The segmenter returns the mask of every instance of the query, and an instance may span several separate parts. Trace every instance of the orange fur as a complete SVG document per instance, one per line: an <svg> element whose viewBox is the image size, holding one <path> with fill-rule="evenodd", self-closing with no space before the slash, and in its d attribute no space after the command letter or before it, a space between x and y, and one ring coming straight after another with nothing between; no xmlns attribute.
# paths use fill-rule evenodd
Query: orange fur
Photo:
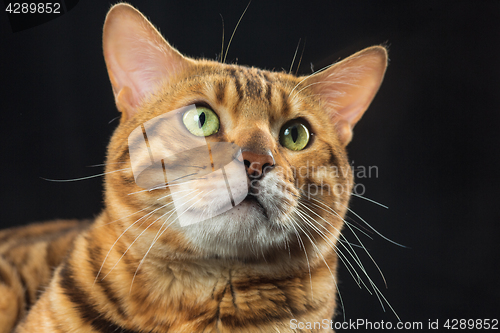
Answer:
<svg viewBox="0 0 500 333"><path fill-rule="evenodd" d="M386 49L376 46L365 50L317 74L303 77L205 60L195 60L183 56L168 44L142 15L129 5L119 4L110 9L104 29L104 53L118 108L123 115L108 147L105 183L105 209L88 229L65 233L65 237L48 239L41 247L61 242L54 275L49 271L34 285L47 287L23 320L17 327L16 332L222 332L291 332L290 319L309 322L333 318L336 306L337 246L353 183L351 172L335 175L317 171L318 166L349 169L345 148L352 136L352 128L369 105L382 80L387 60ZM230 210L211 219L212 225L201 223L184 227L166 216L170 186L147 191L136 184L131 166L128 140L132 131L153 118L188 105L201 104L210 106L220 120L220 130L206 138L208 143L231 142L242 148L252 158L270 161L272 169L258 179L260 209L255 203L245 201ZM307 125L312 135L307 147L294 152L279 143L282 126L297 118ZM18 273L23 265L15 261L23 255L0 245L1 252L13 261L8 265L0 261L0 271L9 276L1 287L19 295ZM44 234L40 228L51 229L49 224L11 232L17 239L27 239L29 229L35 234ZM20 306L15 320L1 324L6 327L23 317L24 306ZM312 194L306 190L313 184L322 192ZM162 132L171 145L183 144L170 137ZM6 298L0 295L0 311ZM14 318L13 314L5 312L6 318ZM207 198L203 197L199 205L206 204ZM306 174L296 171L302 167Z"/></svg>

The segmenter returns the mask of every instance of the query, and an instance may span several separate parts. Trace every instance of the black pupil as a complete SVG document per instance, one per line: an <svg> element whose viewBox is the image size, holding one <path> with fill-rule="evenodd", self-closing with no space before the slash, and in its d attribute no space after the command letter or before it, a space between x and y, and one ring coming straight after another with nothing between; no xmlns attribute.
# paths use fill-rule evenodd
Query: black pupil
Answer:
<svg viewBox="0 0 500 333"><path fill-rule="evenodd" d="M293 126L291 130L291 136L294 143L297 142L298 134L299 136L297 126Z"/></svg>
<svg viewBox="0 0 500 333"><path fill-rule="evenodd" d="M204 112L202 112L202 113L198 115L198 124L200 129L202 128L205 122L206 118L206 116Z"/></svg>

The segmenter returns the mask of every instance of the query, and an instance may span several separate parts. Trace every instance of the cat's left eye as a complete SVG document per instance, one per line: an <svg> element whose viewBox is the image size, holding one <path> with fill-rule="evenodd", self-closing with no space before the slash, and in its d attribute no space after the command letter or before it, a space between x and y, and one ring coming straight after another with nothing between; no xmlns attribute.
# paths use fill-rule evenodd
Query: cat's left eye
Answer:
<svg viewBox="0 0 500 333"><path fill-rule="evenodd" d="M287 124L281 129L280 138L280 143L285 147L291 150L298 151L304 149L307 145L310 139L310 133L308 129L304 124L297 120Z"/></svg>
<svg viewBox="0 0 500 333"><path fill-rule="evenodd" d="M197 136L209 136L218 132L220 125L219 119L215 112L207 107L203 106L196 106L196 109L191 109L184 113L183 118L183 122L187 129L193 134Z"/></svg>

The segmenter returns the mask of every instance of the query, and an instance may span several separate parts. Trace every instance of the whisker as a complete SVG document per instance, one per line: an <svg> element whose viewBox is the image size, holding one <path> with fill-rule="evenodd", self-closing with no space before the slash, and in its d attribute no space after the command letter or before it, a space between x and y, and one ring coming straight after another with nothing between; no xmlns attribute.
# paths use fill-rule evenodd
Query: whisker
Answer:
<svg viewBox="0 0 500 333"><path fill-rule="evenodd" d="M114 247L124 234L133 226L140 221L145 218L147 219L153 214L160 209L165 207L169 204L167 204L158 208L143 216L137 220L125 229L115 241L113 244L110 248L104 259L98 272L95 278L94 283L95 284L100 274L109 255ZM128 250L127 248L127 250L108 273L100 280L104 280L104 279L116 266L123 256Z"/></svg>
<svg viewBox="0 0 500 333"><path fill-rule="evenodd" d="M208 192L201 198L195 202L189 207L183 213L179 215L160 233L161 230L170 217L174 214L173 213L167 218L158 231L150 246L145 254L141 260L136 270L132 279L130 288L129 293L132 291L132 287L135 280L135 278L139 270L146 258L152 248L157 241L163 234L168 228L171 225L177 220L190 208L195 204L201 200L207 195L215 190L214 188L213 190ZM204 193L202 192L200 193L199 193L194 197L182 204L177 207L174 208L175 211L186 203L193 199L200 194Z"/></svg>
<svg viewBox="0 0 500 333"><path fill-rule="evenodd" d="M52 179L41 177L40 178L47 181L58 182L70 182L84 180L99 177L104 175L113 173L121 171L129 170L132 168L126 168L124 169L116 170L99 174L83 177L79 178L69 179Z"/></svg>
<svg viewBox="0 0 500 333"><path fill-rule="evenodd" d="M338 241L339 241L338 237L333 234L326 228L308 214L305 212L301 212L304 214L310 219L309 223L302 218L304 222L308 223L311 227L315 228L315 230L332 248L337 254L339 258L344 264L351 275L360 288L361 287L360 283L364 284L364 283L354 267L343 252L330 240L324 237L324 233L311 223L310 221L316 222L319 225L324 229ZM346 250L348 254L350 254L359 266L360 261L356 259L349 249L342 244ZM339 230L334 227L327 221L323 219L324 221L338 231ZM299 202L302 205L306 208L310 210L307 206ZM313 211L311 211L321 218L323 218L318 215ZM344 236L340 233L341 237ZM354 249L351 250L355 253ZM300 213L300 209L298 212Z"/></svg>
<svg viewBox="0 0 500 333"><path fill-rule="evenodd" d="M132 216L150 208L155 205L151 205L149 206L144 208L140 210L126 216L124 216L120 218L104 224L99 226L100 227L102 227L119 221L125 218Z"/></svg>
<svg viewBox="0 0 500 333"><path fill-rule="evenodd" d="M352 192L351 195L358 197L373 203L378 205L384 208L389 209L389 207L382 204L372 199L370 199L361 195L359 195L355 193Z"/></svg>
<svg viewBox="0 0 500 333"><path fill-rule="evenodd" d="M316 252L316 253L320 255L322 260L326 266L330 273L334 283L337 290L337 294L339 295L339 299L343 310L344 322L345 320L345 309L343 299L340 291L335 277L331 269L323 255L317 246L308 234L309 233L305 232L297 223L297 225L310 241ZM307 225L307 221L306 221L301 217L301 218ZM311 282L311 289L312 287L312 280Z"/></svg>
<svg viewBox="0 0 500 333"><path fill-rule="evenodd" d="M289 98L294 91L299 85L310 77L316 74L326 70L334 65L335 64L331 64L329 65L324 67L320 69L319 70L314 72L309 75L306 76L295 85L290 92L288 96Z"/></svg>
<svg viewBox="0 0 500 333"><path fill-rule="evenodd" d="M156 190L157 189L164 188L169 185L174 185L170 183L172 183L184 178L195 175L198 173L191 173L175 179L166 183L161 183L163 184L152 186L154 187L147 189L150 191Z"/></svg>
<svg viewBox="0 0 500 333"><path fill-rule="evenodd" d="M121 117L119 116L121 115L117 116L112 119L108 122L108 126L110 124L117 119Z"/></svg>
<svg viewBox="0 0 500 333"><path fill-rule="evenodd" d="M179 185L183 185L192 182L194 182L199 179L204 179L201 177L194 180L189 180L184 182L180 182L172 184L172 182L173 182L185 177L180 177L176 179L171 181L171 182L159 184L160 185L156 185L150 188L138 191L129 193L128 195L131 195L139 193L147 192L151 192L155 190L161 189L165 189L170 186Z"/></svg>
<svg viewBox="0 0 500 333"><path fill-rule="evenodd" d="M358 218L364 223L373 231L378 235L384 239L396 245L405 248L409 248L390 239L382 234L373 227L356 213L351 209L341 204L342 206L346 207L349 212L350 212Z"/></svg>
<svg viewBox="0 0 500 333"><path fill-rule="evenodd" d="M140 193L148 192L152 192L156 190L169 188L169 186L179 185L183 185L192 182L194 182L194 180L192 181L188 181L176 184L166 185L159 186L152 188L142 190L134 192L132 192L126 195L132 195ZM179 191L178 191L176 192L181 192ZM183 189L182 191L184 191Z"/></svg>
<svg viewBox="0 0 500 333"><path fill-rule="evenodd" d="M161 200L174 195L174 193L171 193L167 195L159 198L156 200ZM192 191L192 189L187 189L185 190L181 190L175 191L175 194L188 191Z"/></svg>
<svg viewBox="0 0 500 333"><path fill-rule="evenodd" d="M222 63L225 63L226 59L229 49L230 46L236 31L242 19L245 14L251 3L251 0L250 0L240 18L237 23L229 41L226 50Z"/></svg>
<svg viewBox="0 0 500 333"><path fill-rule="evenodd" d="M319 200L312 198L311 199L321 204L327 208L328 208L328 211L327 210L323 208L324 210L328 212L329 211L333 213L336 216L343 220L346 225L352 233L353 233L360 244L361 248L365 250L367 252L366 248L359 239L357 235L351 227L351 224L349 223L344 219L334 210L329 207ZM358 266L367 277L369 278L368 274L365 268L357 254L355 250L351 247L352 252L351 252L347 249L346 249L358 265ZM314 212L312 213L314 213L319 217L324 220L323 218ZM371 293L368 288L366 289ZM322 208L316 205L314 205L320 208ZM344 239L346 238L342 235Z"/></svg>
<svg viewBox="0 0 500 333"><path fill-rule="evenodd" d="M302 203L299 202L299 204L303 204L302 205L313 213L320 218L326 223L330 225L333 228L338 231L343 240L347 242L347 244L350 244L342 233L329 222L324 219L324 218L313 211L308 207ZM321 207L309 201L308 203L327 212L331 214L330 210L331 210L336 214L334 215L342 219L342 221L346 224L350 224L350 223L341 217L338 213L334 211L329 207L325 205L329 210L327 210L323 207ZM371 239L371 237L361 230L355 226L353 224L353 227L357 229ZM324 205L324 203L316 199L312 198L311 199L320 203ZM338 241L342 240L340 239L332 234ZM355 253L354 249L350 249ZM331 233L328 229L327 231ZM349 252L347 248L345 249Z"/></svg>
<svg viewBox="0 0 500 333"><path fill-rule="evenodd" d="M106 163L96 164L85 166L88 167L100 167L108 165L123 164L129 163L127 162L108 162Z"/></svg>
<svg viewBox="0 0 500 333"><path fill-rule="evenodd" d="M290 74L293 68L293 65L298 51L300 44L301 40L299 37L299 41L296 48L292 61L290 68L288 73Z"/></svg>
<svg viewBox="0 0 500 333"><path fill-rule="evenodd" d="M350 253L353 258L358 265L358 266L364 274L368 280L368 281L372 287L374 292L381 303L379 295L377 293L377 289L373 287L376 285L373 282L361 261L356 252L352 248L353 252ZM346 225L360 243L362 248L368 255L374 263L376 267L379 271L385 283L386 283L385 278L377 264L368 252L366 248L356 234L349 225ZM340 218L342 217L336 212L326 205L320 201L313 198L312 199L320 203L326 207ZM370 290L363 280L361 280L362 283L366 288L369 293L372 294ZM381 304L382 308L385 309L382 303Z"/></svg>
<svg viewBox="0 0 500 333"><path fill-rule="evenodd" d="M104 264L113 248L121 237L134 225L138 222L146 217L143 223L152 215L157 211L170 205L174 202L170 202L157 208L149 213L145 215L126 228L114 243L111 247L106 256L96 277L96 281L102 269ZM154 221L140 233L132 243L128 247L112 268L110 270L101 280L104 280L113 270L118 264L131 247L138 239L142 234L161 218L170 212L175 210L175 208L162 215ZM199 190L194 190L186 195L187 196Z"/></svg>
<svg viewBox="0 0 500 333"><path fill-rule="evenodd" d="M296 98L297 98L300 93L301 92L307 88L314 85L328 83L328 84L335 83L342 83L342 84L356 87L360 85L342 81L333 82L335 81L318 81L310 84L297 91L291 99L292 101ZM339 91L335 91L335 93L339 95L343 95L344 93Z"/></svg>
<svg viewBox="0 0 500 333"><path fill-rule="evenodd" d="M293 219L289 218L289 220L292 224L292 226L299 241L299 247L301 243L302 245L307 263L308 265L308 271L310 279L311 292L311 296L313 299L313 294L312 277L309 259L307 254L307 250L304 243L303 242L298 231L295 227L296 226L300 228L300 227Z"/></svg>
<svg viewBox="0 0 500 333"><path fill-rule="evenodd" d="M385 308L383 304L382 300L384 300L396 317L400 320L398 315L385 297L369 276L366 271L362 268L365 275L381 305L384 312L385 312ZM380 273L387 288L386 280L382 272L377 264L357 235L350 227L348 223L347 225L353 233L357 240L363 248L365 252L370 258ZM327 208L332 212L341 218L342 218L338 213L319 200L313 198L312 199L323 205ZM348 209L345 205L340 204Z"/></svg>
<svg viewBox="0 0 500 333"><path fill-rule="evenodd" d="M341 239L340 238L339 242L347 244L350 246L355 247L361 249L362 249L362 246L361 246L357 244L352 243L348 241Z"/></svg>
<svg viewBox="0 0 500 333"><path fill-rule="evenodd" d="M219 13L220 17L221 17L222 25L222 41L221 52L219 57L219 61L222 61L222 57L224 52L224 40L225 36L224 21L223 17L221 13Z"/></svg>
<svg viewBox="0 0 500 333"><path fill-rule="evenodd" d="M301 63L305 49L306 43L306 39L305 39L303 47L297 68L295 74L296 76L300 68Z"/></svg>
<svg viewBox="0 0 500 333"><path fill-rule="evenodd" d="M169 213L175 211L177 207L174 207L174 208L165 213L159 217L154 221L147 226L134 240L128 247L124 252L122 255L111 269L102 279L103 280L106 278L117 265L121 260L124 256L130 249L133 245L140 237L143 234L154 224L163 217ZM170 203L163 205L155 210L156 211L159 209L167 207L169 205L173 204L173 202L170 202ZM124 231L120 237L128 230L131 226ZM190 194L194 193L195 192L199 190L193 190Z"/></svg>

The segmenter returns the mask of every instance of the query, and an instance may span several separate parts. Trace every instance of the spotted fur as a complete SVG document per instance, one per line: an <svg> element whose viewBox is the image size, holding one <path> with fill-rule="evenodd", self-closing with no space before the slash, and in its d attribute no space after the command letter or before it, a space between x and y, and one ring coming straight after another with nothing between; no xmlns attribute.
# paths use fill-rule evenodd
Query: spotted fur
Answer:
<svg viewBox="0 0 500 333"><path fill-rule="evenodd" d="M118 109L122 112L121 121L108 146L105 182L105 208L92 224L63 221L0 232L0 285L6 292L0 294L0 323L6 333L19 321L15 332L128 332L301 332L290 327L290 320L309 322L331 319L335 315L337 290L336 277L338 244L353 182L345 149L352 136L352 128L367 108L378 88L384 74L387 58L385 48L379 47L369 48L319 73L305 77L201 59L197 60L185 57L167 43L142 15L129 5L119 4L110 9L104 28L104 52ZM220 130L206 139L209 143L232 142L249 155L272 160L256 177L250 156L247 161L248 182L254 181L255 201L244 201L229 211L211 218L209 224L199 223L183 227L167 216L169 185L147 191L137 186L131 166L128 139L133 130L151 119L190 104L208 105L220 119ZM300 151L289 150L279 143L280 130L288 122L297 118L307 125L312 135L307 147ZM320 167L337 167L348 171L335 175L318 171ZM7 291L17 301L6 307ZM203 197L200 206L210 198Z"/></svg>

